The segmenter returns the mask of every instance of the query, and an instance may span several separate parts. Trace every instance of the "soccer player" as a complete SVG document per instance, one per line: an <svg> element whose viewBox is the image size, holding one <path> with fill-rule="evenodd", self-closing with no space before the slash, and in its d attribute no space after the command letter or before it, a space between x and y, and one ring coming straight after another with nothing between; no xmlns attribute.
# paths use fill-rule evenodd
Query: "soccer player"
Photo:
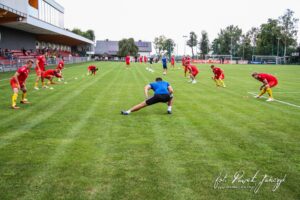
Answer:
<svg viewBox="0 0 300 200"><path fill-rule="evenodd" d="M185 62L186 58L183 54L182 61L182 66L185 67Z"/></svg>
<svg viewBox="0 0 300 200"><path fill-rule="evenodd" d="M139 61L140 59L140 63L143 63L143 56L140 56Z"/></svg>
<svg viewBox="0 0 300 200"><path fill-rule="evenodd" d="M152 65L153 65L154 58L152 56L151 58L150 56L149 61L150 66L145 69L149 71L151 72L154 72Z"/></svg>
<svg viewBox="0 0 300 200"><path fill-rule="evenodd" d="M173 55L171 58L171 65L174 69L175 65L175 57Z"/></svg>
<svg viewBox="0 0 300 200"><path fill-rule="evenodd" d="M276 77L270 74L260 73L254 72L252 75L252 77L259 81L263 83L263 84L260 88L261 91L259 95L255 96L255 98L259 98L264 94L267 92L269 96L270 97L266 100L269 102L274 100L271 88L276 86L278 83L278 81Z"/></svg>
<svg viewBox="0 0 300 200"><path fill-rule="evenodd" d="M28 78L30 70L34 62L32 60L28 60L25 66L23 66L17 70L14 76L10 79L10 83L13 91L12 100L12 109L18 109L21 107L18 107L16 103L17 101L19 90L22 90L23 94L22 93L22 98L20 102L22 104L27 104L31 103L26 99L27 94L26 81L27 77Z"/></svg>
<svg viewBox="0 0 300 200"><path fill-rule="evenodd" d="M144 56L144 63L147 63L148 61L148 60L147 56Z"/></svg>
<svg viewBox="0 0 300 200"><path fill-rule="evenodd" d="M172 114L173 94L173 89L168 82L163 81L162 78L158 78L160 77L156 78L155 82L149 84L145 86L144 91L146 99L146 100L139 104L133 107L127 111L121 111L121 114L124 115L128 115L132 112L135 112L143 108L160 102L163 103L167 103L168 107L167 112L168 114ZM148 91L152 89L154 92L154 96L150 98L148 98Z"/></svg>
<svg viewBox="0 0 300 200"><path fill-rule="evenodd" d="M226 86L224 82L225 74L224 76L224 71L220 68L216 67L213 65L211 65L211 68L214 74L215 75L211 78L215 81L216 85L217 86L219 87L220 86L225 88Z"/></svg>
<svg viewBox="0 0 300 200"><path fill-rule="evenodd" d="M167 73L167 68L168 70L167 65L167 60L166 56L163 56L162 59L163 71L163 75L166 75Z"/></svg>
<svg viewBox="0 0 300 200"><path fill-rule="evenodd" d="M59 65L55 68L59 71L58 72L62 78L62 71L64 68L64 59L62 58L58 64ZM58 78L58 81L61 81L61 78Z"/></svg>
<svg viewBox="0 0 300 200"><path fill-rule="evenodd" d="M42 74L45 70L46 60L46 52L45 50L44 54L37 57L35 70L36 72L37 77L36 80L35 84L34 89L39 90L38 83L41 80ZM41 86L44 87L44 85Z"/></svg>
<svg viewBox="0 0 300 200"><path fill-rule="evenodd" d="M95 76L96 75L96 71L98 71L98 67L97 69L96 66L92 66L94 65L88 67L88 75L94 75Z"/></svg>
<svg viewBox="0 0 300 200"><path fill-rule="evenodd" d="M198 68L196 66L192 65L187 65L187 68L190 74L190 80L191 78L190 82L193 84L197 83L196 79L195 79L199 72Z"/></svg>
<svg viewBox="0 0 300 200"><path fill-rule="evenodd" d="M191 63L190 57L188 55L186 58L185 56L184 62L184 66L183 64L184 68L184 75L186 78L187 70L188 72L188 67Z"/></svg>
<svg viewBox="0 0 300 200"><path fill-rule="evenodd" d="M130 66L130 55L128 54L125 59L127 70Z"/></svg>
<svg viewBox="0 0 300 200"><path fill-rule="evenodd" d="M49 81L48 85L49 84L56 84L53 82L53 78L55 78L53 77L62 78L62 75L58 72L60 72L59 69L50 69L42 73L42 83L44 83L44 79L48 79Z"/></svg>

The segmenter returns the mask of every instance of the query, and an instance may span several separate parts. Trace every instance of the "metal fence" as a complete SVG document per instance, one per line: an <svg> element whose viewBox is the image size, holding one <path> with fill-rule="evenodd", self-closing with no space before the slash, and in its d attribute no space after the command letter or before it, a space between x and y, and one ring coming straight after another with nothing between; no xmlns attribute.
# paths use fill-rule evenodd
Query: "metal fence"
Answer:
<svg viewBox="0 0 300 200"><path fill-rule="evenodd" d="M12 59L10 60L0 60L0 72L4 72L15 71L20 67L26 64L26 61L29 59ZM92 60L88 57L65 57L64 60L65 64L70 64L81 63L90 61ZM47 64L50 65L57 65L60 60L61 59L53 58L48 58L47 60Z"/></svg>

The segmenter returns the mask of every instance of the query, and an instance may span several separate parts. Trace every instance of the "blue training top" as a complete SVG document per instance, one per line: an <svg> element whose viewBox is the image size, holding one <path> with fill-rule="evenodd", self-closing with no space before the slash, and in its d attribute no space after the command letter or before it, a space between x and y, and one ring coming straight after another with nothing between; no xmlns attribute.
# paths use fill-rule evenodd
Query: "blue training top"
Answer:
<svg viewBox="0 0 300 200"><path fill-rule="evenodd" d="M168 82L162 81L157 81L159 82L155 82L148 84L152 87L151 88L154 92L154 94L169 94L168 86L169 88L170 84Z"/></svg>
<svg viewBox="0 0 300 200"><path fill-rule="evenodd" d="M167 64L167 58L165 57L162 58L162 63L165 64Z"/></svg>

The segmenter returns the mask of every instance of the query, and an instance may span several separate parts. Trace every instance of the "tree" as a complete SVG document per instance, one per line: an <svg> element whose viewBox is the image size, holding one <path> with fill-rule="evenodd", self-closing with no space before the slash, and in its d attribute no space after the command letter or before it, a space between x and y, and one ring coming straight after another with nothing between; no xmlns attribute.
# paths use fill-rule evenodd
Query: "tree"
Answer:
<svg viewBox="0 0 300 200"><path fill-rule="evenodd" d="M221 29L220 33L219 33L217 38L213 41L213 45L212 45L214 53L215 54L224 54L228 55L229 54L235 56L237 55L237 49L239 49L240 38L241 38L242 33L242 29L241 29L237 26L231 25L223 29Z"/></svg>
<svg viewBox="0 0 300 200"><path fill-rule="evenodd" d="M262 24L257 35L256 46L256 50L257 54L262 55L274 55L279 51L278 46L278 39L282 37L280 28L279 23L279 21L275 19L268 19L267 23Z"/></svg>
<svg viewBox="0 0 300 200"><path fill-rule="evenodd" d="M156 53L157 54L159 58L158 58L159 60L162 55L163 49L164 51L164 46L166 39L167 38L163 35L160 36L155 38L154 41L154 46Z"/></svg>
<svg viewBox="0 0 300 200"><path fill-rule="evenodd" d="M246 34L241 36L241 43L238 50L238 57L242 57L243 60L251 60L252 56L252 48L253 50L251 43L251 36L248 31Z"/></svg>
<svg viewBox="0 0 300 200"><path fill-rule="evenodd" d="M197 36L195 32L191 31L193 32L190 32L190 37L188 41L187 40L187 44L190 48L191 46L192 54L193 59L194 57L194 47L196 47L198 42L197 40Z"/></svg>
<svg viewBox="0 0 300 200"><path fill-rule="evenodd" d="M203 59L205 58L205 55L209 53L209 44L208 33L206 31L202 31L201 34L201 38L199 44L200 54Z"/></svg>
<svg viewBox="0 0 300 200"><path fill-rule="evenodd" d="M170 59L172 53L173 53L175 46L176 46L174 40L173 40L169 38L167 39L163 42L163 50L167 51L167 53Z"/></svg>
<svg viewBox="0 0 300 200"><path fill-rule="evenodd" d="M119 41L118 45L119 47L118 56L123 57L127 56L128 54L132 56L137 56L138 52L138 48L135 43L133 38L128 38L130 39L123 39L120 41Z"/></svg>
<svg viewBox="0 0 300 200"><path fill-rule="evenodd" d="M88 30L85 32L78 28L74 28L71 32L76 33L74 34L80 35L90 40L95 41L95 34L93 30Z"/></svg>
<svg viewBox="0 0 300 200"><path fill-rule="evenodd" d="M281 27L282 32L282 38L284 45L284 60L286 64L286 60L285 57L287 54L287 48L289 45L293 45L295 48L297 44L296 36L297 38L297 24L299 20L299 19L293 17L294 15L294 11L287 9L284 15L279 17L279 23Z"/></svg>

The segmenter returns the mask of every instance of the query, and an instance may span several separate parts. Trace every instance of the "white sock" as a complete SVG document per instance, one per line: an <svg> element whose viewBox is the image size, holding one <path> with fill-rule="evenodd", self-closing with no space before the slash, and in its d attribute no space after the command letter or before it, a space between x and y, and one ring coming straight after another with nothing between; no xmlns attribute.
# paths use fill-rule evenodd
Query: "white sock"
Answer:
<svg viewBox="0 0 300 200"><path fill-rule="evenodd" d="M168 106L168 111L171 111L172 110L172 106Z"/></svg>
<svg viewBox="0 0 300 200"><path fill-rule="evenodd" d="M126 111L129 115L131 112L131 110Z"/></svg>

